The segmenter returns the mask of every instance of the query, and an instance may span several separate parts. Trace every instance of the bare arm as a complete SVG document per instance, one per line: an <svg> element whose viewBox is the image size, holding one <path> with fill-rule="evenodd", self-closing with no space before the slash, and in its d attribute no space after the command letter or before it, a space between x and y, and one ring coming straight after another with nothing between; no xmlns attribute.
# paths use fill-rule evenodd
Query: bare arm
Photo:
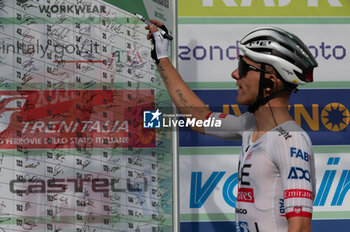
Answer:
<svg viewBox="0 0 350 232"><path fill-rule="evenodd" d="M192 115L191 118L195 118L198 120L205 120L210 111L202 101L188 86L183 80L168 58L161 58L159 63L157 64L158 70L163 80L171 98L178 109L182 114L188 114ZM147 37L149 40L152 33L158 30L153 26L148 26L145 28L151 30ZM197 127L192 129L200 133L204 133L204 127ZM162 24L155 20L149 20L158 26L161 26Z"/></svg>
<svg viewBox="0 0 350 232"><path fill-rule="evenodd" d="M191 114L193 118L204 120L206 119L206 117L210 112L209 110L202 101L187 85L173 66L168 58L162 58L158 65L158 69L168 91L174 103L178 109L182 114ZM191 128L201 133L204 133L204 127L200 127L198 128Z"/></svg>
<svg viewBox="0 0 350 232"><path fill-rule="evenodd" d="M311 219L306 217L292 217L288 219L288 232L311 232Z"/></svg>

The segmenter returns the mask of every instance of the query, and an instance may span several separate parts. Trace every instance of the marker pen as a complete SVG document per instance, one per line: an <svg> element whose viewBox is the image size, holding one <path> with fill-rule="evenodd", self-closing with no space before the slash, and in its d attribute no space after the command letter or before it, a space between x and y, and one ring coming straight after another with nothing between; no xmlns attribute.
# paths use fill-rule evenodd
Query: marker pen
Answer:
<svg viewBox="0 0 350 232"><path fill-rule="evenodd" d="M142 16L138 14L135 14L139 19L149 26L152 25L156 26L160 32L163 36L165 38L170 39L168 40L173 40L173 37L162 29L152 23Z"/></svg>

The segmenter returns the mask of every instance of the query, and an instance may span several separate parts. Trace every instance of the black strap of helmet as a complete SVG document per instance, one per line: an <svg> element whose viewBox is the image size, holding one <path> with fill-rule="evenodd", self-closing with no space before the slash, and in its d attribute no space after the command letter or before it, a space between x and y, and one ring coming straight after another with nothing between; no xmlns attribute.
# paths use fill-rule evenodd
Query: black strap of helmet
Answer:
<svg viewBox="0 0 350 232"><path fill-rule="evenodd" d="M267 102L273 98L278 96L283 93L286 89L285 86L283 89L276 92L266 97L263 96L264 92L264 90L267 86L266 82L267 78L265 78L265 73L261 71L260 73L259 84L259 90L258 95L256 100L253 104L248 107L248 112L253 113L262 105L266 104ZM265 70L265 64L261 64L261 69L264 70Z"/></svg>

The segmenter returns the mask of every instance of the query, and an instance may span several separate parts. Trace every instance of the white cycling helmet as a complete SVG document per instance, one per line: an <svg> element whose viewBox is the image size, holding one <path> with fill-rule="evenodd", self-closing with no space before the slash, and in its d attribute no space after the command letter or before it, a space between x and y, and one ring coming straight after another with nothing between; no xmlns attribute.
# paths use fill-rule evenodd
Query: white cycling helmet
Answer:
<svg viewBox="0 0 350 232"><path fill-rule="evenodd" d="M294 84L305 84L313 81L313 69L318 66L317 62L305 44L295 35L279 28L271 27L261 27L250 32L240 41L239 46L240 50L249 58L258 63L264 63L273 66L279 74L286 82Z"/></svg>

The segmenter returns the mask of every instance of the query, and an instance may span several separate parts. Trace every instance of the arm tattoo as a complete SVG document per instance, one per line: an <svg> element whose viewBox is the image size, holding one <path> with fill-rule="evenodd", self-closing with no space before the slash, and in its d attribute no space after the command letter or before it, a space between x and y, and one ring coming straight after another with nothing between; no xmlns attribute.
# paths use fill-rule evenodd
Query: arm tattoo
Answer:
<svg viewBox="0 0 350 232"><path fill-rule="evenodd" d="M187 107L191 106L189 105L187 100L185 99L181 90L179 89L177 89L176 92L179 97L180 102L186 107Z"/></svg>
<svg viewBox="0 0 350 232"><path fill-rule="evenodd" d="M158 66L158 70L164 81L167 81L168 78L165 74L165 69L160 63Z"/></svg>

